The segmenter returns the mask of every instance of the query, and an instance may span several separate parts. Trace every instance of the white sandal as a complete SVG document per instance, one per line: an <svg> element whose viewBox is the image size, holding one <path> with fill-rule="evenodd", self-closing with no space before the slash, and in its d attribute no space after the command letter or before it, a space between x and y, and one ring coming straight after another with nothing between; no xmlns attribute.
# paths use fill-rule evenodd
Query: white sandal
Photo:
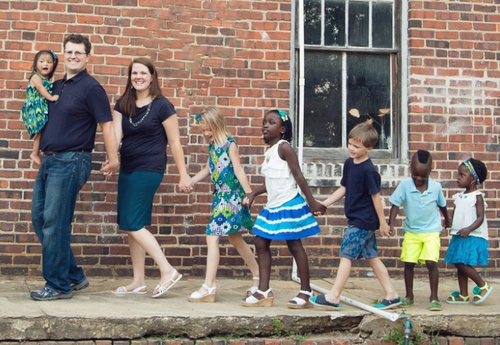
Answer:
<svg viewBox="0 0 500 345"><path fill-rule="evenodd" d="M264 297L263 299L259 299L252 295L246 298L242 303L243 306L250 307L270 307L273 305L273 301L274 297L272 293L272 289L270 287L268 290L264 292L260 290L255 291Z"/></svg>
<svg viewBox="0 0 500 345"><path fill-rule="evenodd" d="M193 292L188 299L188 301L193 302L215 302L216 295L216 291L217 287L216 286L210 287L206 284L202 284L202 287L208 292L205 294L201 294L197 291Z"/></svg>
<svg viewBox="0 0 500 345"><path fill-rule="evenodd" d="M174 270L173 274L171 276L168 280L161 284L157 285L155 289L156 293L153 293L152 298L156 298L161 296L164 294L174 286L183 276L184 275L180 274L177 270ZM176 274L177 274L177 278L174 278Z"/></svg>
<svg viewBox="0 0 500 345"><path fill-rule="evenodd" d="M295 309L300 309L313 308L313 304L308 300L307 301L304 299L300 297L295 297L290 300L287 303L288 308ZM300 290L298 294L303 294L307 295L312 298L314 292L310 291Z"/></svg>
<svg viewBox="0 0 500 345"><path fill-rule="evenodd" d="M252 295L258 291L258 286L253 286L248 289L247 289L246 293L246 297L248 297ZM258 277L253 277L252 280L257 282L261 279Z"/></svg>

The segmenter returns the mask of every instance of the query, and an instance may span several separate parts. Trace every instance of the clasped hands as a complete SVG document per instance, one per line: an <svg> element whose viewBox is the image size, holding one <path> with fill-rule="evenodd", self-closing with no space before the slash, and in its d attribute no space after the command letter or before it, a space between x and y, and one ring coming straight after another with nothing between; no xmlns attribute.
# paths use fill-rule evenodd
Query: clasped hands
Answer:
<svg viewBox="0 0 500 345"><path fill-rule="evenodd" d="M120 167L120 163L119 160L113 161L112 161L107 160L102 163L102 166L100 170L102 172L106 179L108 179L112 177L114 173L118 171Z"/></svg>

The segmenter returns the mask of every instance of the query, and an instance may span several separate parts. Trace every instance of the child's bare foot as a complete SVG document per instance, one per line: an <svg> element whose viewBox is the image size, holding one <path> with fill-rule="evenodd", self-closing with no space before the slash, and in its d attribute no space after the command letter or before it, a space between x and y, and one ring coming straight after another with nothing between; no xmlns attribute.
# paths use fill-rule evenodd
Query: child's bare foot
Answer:
<svg viewBox="0 0 500 345"><path fill-rule="evenodd" d="M39 165L41 165L41 159L40 155L35 153L36 152L32 152L30 156L30 159L35 163Z"/></svg>

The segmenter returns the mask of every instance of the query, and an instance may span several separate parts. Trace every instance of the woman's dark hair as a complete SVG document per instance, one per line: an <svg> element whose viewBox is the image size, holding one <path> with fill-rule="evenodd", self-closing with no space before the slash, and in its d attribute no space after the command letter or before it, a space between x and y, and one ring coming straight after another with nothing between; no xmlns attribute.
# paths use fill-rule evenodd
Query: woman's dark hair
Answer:
<svg viewBox="0 0 500 345"><path fill-rule="evenodd" d="M121 112L124 115L131 117L135 116L136 110L136 103L137 97L136 90L132 87L131 77L132 69L134 64L139 64L143 65L148 68L151 75L151 83L149 91L149 95L151 96L152 100L162 95L158 77L157 71L154 65L150 59L143 57L134 59L129 65L128 70L128 77L125 91L121 97L117 101Z"/></svg>
<svg viewBox="0 0 500 345"><path fill-rule="evenodd" d="M37 72L37 63L41 56L46 55L50 55L53 59L53 68L51 72L47 75L47 79L51 80L56 70L58 63L58 59L55 53L49 50L40 50L35 56L33 62L33 72Z"/></svg>
<svg viewBox="0 0 500 345"><path fill-rule="evenodd" d="M282 134L282 138L290 143L291 143L292 139L293 133L292 123L289 116L283 111L281 110L275 109L270 111L266 114L270 113L274 113L277 114L280 118L285 128L285 133Z"/></svg>

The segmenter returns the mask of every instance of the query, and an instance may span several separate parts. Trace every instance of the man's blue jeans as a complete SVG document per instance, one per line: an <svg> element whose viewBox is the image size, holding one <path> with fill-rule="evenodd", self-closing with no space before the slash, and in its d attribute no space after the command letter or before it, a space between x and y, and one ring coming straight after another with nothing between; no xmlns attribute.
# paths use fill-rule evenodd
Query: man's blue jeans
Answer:
<svg viewBox="0 0 500 345"><path fill-rule="evenodd" d="M82 268L78 267L73 253L71 249L71 237L72 223L77 196L82 186L86 183L91 171L91 154L87 152L74 152L70 151L51 154L43 158L35 183L32 200L32 222L36 233L42 245L42 260L43 276L46 281L46 285L63 292L70 292L70 282L79 282L85 277Z"/></svg>

